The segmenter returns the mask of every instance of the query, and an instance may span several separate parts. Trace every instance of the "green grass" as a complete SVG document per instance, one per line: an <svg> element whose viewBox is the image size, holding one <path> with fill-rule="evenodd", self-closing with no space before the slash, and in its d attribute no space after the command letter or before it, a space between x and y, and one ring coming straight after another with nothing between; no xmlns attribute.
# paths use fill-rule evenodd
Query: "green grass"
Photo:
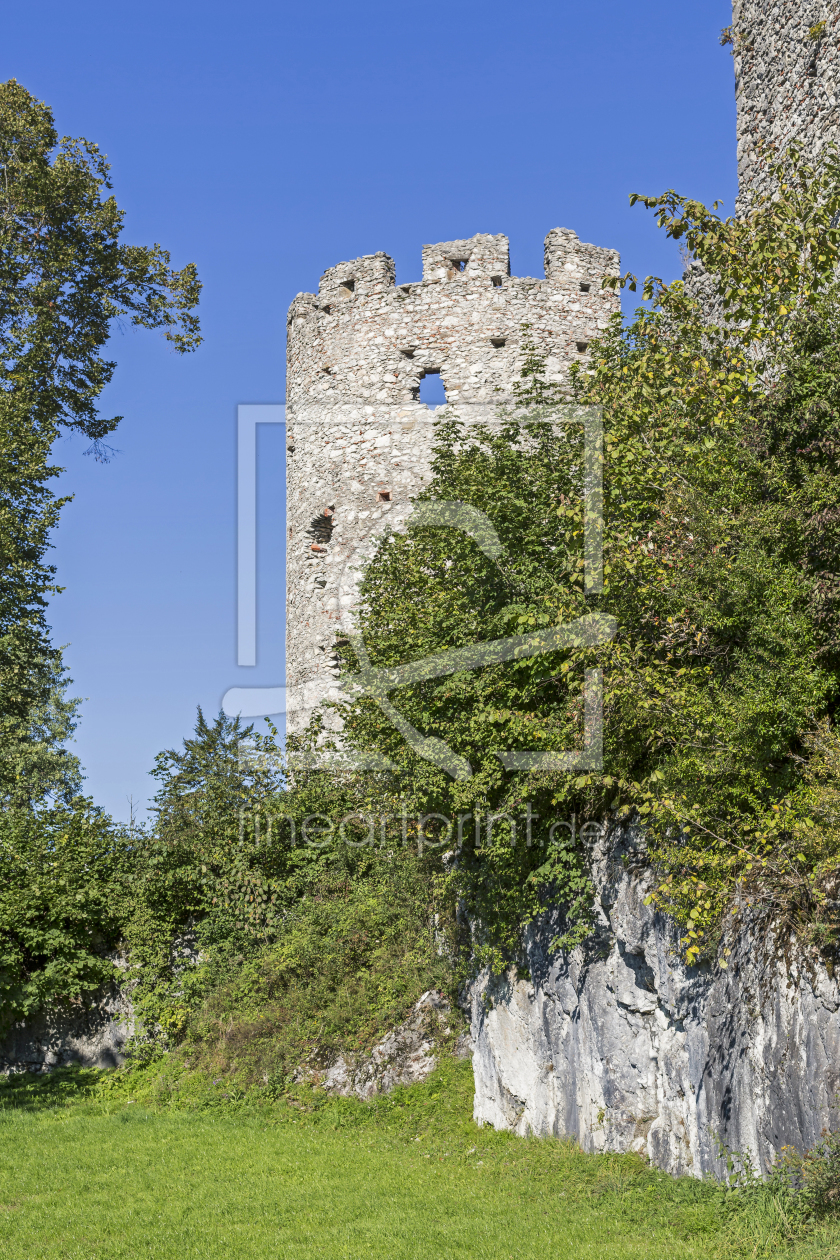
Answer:
<svg viewBox="0 0 840 1260"><path fill-rule="evenodd" d="M226 1098L209 1081L175 1090L154 1067L136 1072L56 1074L46 1082L15 1081L0 1092L0 1254L4 1260L213 1260L220 1258L429 1260L543 1260L548 1256L621 1260L692 1260L720 1255L780 1255L777 1230L775 1250L754 1250L764 1228L733 1217L726 1194L714 1185L663 1176L633 1156L586 1156L571 1142L517 1138L475 1126L470 1119L472 1075L468 1064L446 1063L425 1085L400 1090L369 1105L304 1091L275 1101L264 1090ZM799 1256L840 1256L816 1240ZM743 1238L731 1226L740 1220Z"/></svg>

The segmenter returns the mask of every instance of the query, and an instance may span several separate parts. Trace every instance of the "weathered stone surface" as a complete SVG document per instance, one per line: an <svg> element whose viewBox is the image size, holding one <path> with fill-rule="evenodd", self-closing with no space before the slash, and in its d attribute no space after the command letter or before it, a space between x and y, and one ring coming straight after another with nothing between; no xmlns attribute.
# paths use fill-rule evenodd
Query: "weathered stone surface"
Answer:
<svg viewBox="0 0 840 1260"><path fill-rule="evenodd" d="M124 1047L133 1030L133 1014L130 999L126 992L115 989L88 1005L74 1004L64 1007L54 1007L23 1023L16 1024L0 1043L0 1073L6 1074L27 1071L43 1071L72 1064L88 1067L109 1068L122 1064Z"/></svg>
<svg viewBox="0 0 840 1260"><path fill-rule="evenodd" d="M549 949L561 921L552 911L529 933L525 952L532 979L478 977L471 994L476 1119L514 1132L574 1136L586 1151L637 1151L670 1173L722 1174L719 1143L750 1156L760 1170L785 1143L805 1150L817 1141L824 1127L838 1128L837 1092L840 1087L840 989L821 961L811 958L788 974L784 958L748 924L737 935L727 971L715 966L686 967L680 959L674 926L644 904L649 880L626 842L615 852L596 851L594 861L599 916L594 943L567 956Z"/></svg>
<svg viewBox="0 0 840 1260"><path fill-rule="evenodd" d="M368 1055L342 1056L326 1070L301 1069L297 1078L310 1081L335 1094L369 1099L377 1094L388 1092L396 1086L415 1084L424 1081L436 1065L435 1043L451 1033L451 1012L449 1003L440 993L431 990L424 993L415 1005L410 1018L378 1043ZM463 1037L458 1044L463 1053L470 1053Z"/></svg>
<svg viewBox="0 0 840 1260"><path fill-rule="evenodd" d="M803 150L806 159L812 160L826 143L840 139L840 10L819 0L733 0L733 25L738 123L738 167L740 196L748 200L750 192L767 188L767 162L773 155L780 156L793 141Z"/></svg>

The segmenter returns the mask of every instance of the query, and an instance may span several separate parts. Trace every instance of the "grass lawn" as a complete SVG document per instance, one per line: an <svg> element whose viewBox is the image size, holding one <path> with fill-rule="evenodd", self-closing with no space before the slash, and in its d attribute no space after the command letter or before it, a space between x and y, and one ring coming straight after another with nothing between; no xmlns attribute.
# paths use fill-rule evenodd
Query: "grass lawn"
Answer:
<svg viewBox="0 0 840 1260"><path fill-rule="evenodd" d="M72 1085L57 1091L40 1085L6 1088L0 1122L0 1254L4 1260L134 1260L213 1260L217 1258L398 1258L486 1260L607 1257L611 1260L691 1260L719 1255L779 1255L779 1241L733 1229L726 1195L714 1185L657 1174L633 1156L586 1156L568 1142L516 1138L474 1126L469 1117L470 1065L449 1064L422 1086L401 1090L372 1106L305 1095L280 1101L214 1098L212 1093L182 1097L168 1084L166 1105L151 1102L155 1073L110 1074L109 1089L100 1089L90 1074L78 1074ZM797 1256L840 1256L825 1232Z"/></svg>

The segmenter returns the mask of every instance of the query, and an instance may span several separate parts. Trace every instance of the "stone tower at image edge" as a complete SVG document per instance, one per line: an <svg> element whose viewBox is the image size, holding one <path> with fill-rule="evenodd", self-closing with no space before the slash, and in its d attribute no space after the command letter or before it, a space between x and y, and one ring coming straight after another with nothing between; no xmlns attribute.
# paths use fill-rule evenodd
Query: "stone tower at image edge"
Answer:
<svg viewBox="0 0 840 1260"><path fill-rule="evenodd" d="M736 82L738 175L741 201L748 200L750 192L766 190L768 156L782 153L794 142L811 161L826 143L840 141L840 102L838 98L838 70L840 66L840 4L823 0L734 0L732 32Z"/></svg>
<svg viewBox="0 0 840 1260"><path fill-rule="evenodd" d="M347 627L348 596L353 587L354 559L371 550L383 525L403 522L410 512L410 501L428 479L434 411L418 400L422 378L439 372L448 400L464 419L491 417L520 374L522 324L547 360L547 377L562 382L572 362L586 362L588 345L620 307L616 293L600 288L605 275L619 273L618 252L582 243L572 230L556 227L545 237L545 279L511 277L508 237L488 234L422 247L422 280L396 285L394 260L382 252L332 266L321 278L318 294L299 294L289 307L287 395L287 730L301 732L318 703L337 696L336 632Z"/></svg>

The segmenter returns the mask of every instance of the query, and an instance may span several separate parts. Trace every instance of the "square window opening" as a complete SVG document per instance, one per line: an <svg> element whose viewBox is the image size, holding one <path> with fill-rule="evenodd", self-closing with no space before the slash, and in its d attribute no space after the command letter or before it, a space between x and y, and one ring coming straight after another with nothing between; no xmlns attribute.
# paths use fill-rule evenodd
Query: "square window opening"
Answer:
<svg viewBox="0 0 840 1260"><path fill-rule="evenodd" d="M445 405L447 401L444 383L439 370L435 371L426 371L421 379L419 387L419 401L431 407Z"/></svg>
<svg viewBox="0 0 840 1260"><path fill-rule="evenodd" d="M349 279L341 282L340 291L343 297L350 297L355 291L355 279Z"/></svg>
<svg viewBox="0 0 840 1260"><path fill-rule="evenodd" d="M490 338L491 344L495 349L499 349L503 348L506 344L506 338Z"/></svg>
<svg viewBox="0 0 840 1260"><path fill-rule="evenodd" d="M580 291L583 293L587 293L590 291L591 285L589 282L580 282Z"/></svg>
<svg viewBox="0 0 840 1260"><path fill-rule="evenodd" d="M495 275L491 277L491 282L493 287L497 288L502 287L502 275Z"/></svg>
<svg viewBox="0 0 840 1260"><path fill-rule="evenodd" d="M391 490L380 490L377 494L377 502L391 502Z"/></svg>
<svg viewBox="0 0 840 1260"><path fill-rule="evenodd" d="M577 351L582 354L587 352L588 347L588 341L577 341L576 344Z"/></svg>

